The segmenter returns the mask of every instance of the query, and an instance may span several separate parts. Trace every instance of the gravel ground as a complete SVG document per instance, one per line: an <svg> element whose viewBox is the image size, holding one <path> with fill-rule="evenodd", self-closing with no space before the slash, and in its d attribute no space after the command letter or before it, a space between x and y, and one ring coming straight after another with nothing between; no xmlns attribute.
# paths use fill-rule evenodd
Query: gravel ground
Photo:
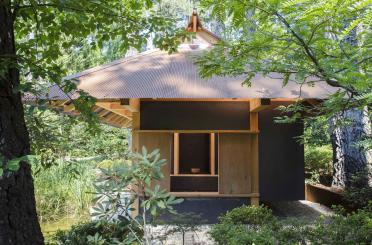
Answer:
<svg viewBox="0 0 372 245"><path fill-rule="evenodd" d="M288 219L296 219L307 223L311 223L321 216L325 216L326 217L332 215L333 211L329 208L321 204L315 203L308 201L303 200L299 201L290 201L276 202L264 203L273 210L273 214L283 220Z"/></svg>
<svg viewBox="0 0 372 245"><path fill-rule="evenodd" d="M307 201L291 201L287 202L276 202L264 203L268 206L273 210L274 215L278 217L283 220L290 219L294 219L308 223L311 223L321 216L329 216L333 214L332 210L327 207L320 204L314 203ZM208 234L211 226L209 225L203 225L198 227L198 231L194 232L187 232L185 235L185 245L212 245L214 244ZM172 229L172 226L159 226L161 225L152 228L152 234L154 234L154 237L161 238L153 244L156 245L182 245L182 234L178 233L171 234L164 238L164 235L167 231L167 229Z"/></svg>

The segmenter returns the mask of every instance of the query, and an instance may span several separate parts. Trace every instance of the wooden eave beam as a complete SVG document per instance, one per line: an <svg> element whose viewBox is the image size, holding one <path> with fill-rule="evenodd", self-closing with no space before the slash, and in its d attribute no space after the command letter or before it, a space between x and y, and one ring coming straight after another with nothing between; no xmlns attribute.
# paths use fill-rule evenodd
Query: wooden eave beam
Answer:
<svg viewBox="0 0 372 245"><path fill-rule="evenodd" d="M271 103L270 99L251 99L250 102L250 112L259 112L266 109L266 108L270 107Z"/></svg>
<svg viewBox="0 0 372 245"><path fill-rule="evenodd" d="M132 116L130 111L129 111L123 107L120 107L120 102L96 102L96 106L100 107L104 109L112 112L117 114L130 120L132 120Z"/></svg>

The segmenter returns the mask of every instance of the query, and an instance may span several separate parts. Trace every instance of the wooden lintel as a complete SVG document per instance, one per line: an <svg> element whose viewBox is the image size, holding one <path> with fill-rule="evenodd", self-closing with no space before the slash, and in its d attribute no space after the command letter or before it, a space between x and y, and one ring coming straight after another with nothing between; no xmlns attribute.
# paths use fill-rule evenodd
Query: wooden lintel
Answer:
<svg viewBox="0 0 372 245"><path fill-rule="evenodd" d="M141 130L133 128L136 131L140 133L227 133L236 134L257 134L260 132L257 130Z"/></svg>
<svg viewBox="0 0 372 245"><path fill-rule="evenodd" d="M257 198L259 197L259 193L238 194L223 194L216 192L170 192L171 195L178 197L229 197L233 198L240 197L246 197Z"/></svg>
<svg viewBox="0 0 372 245"><path fill-rule="evenodd" d="M270 99L254 99L250 100L250 111L253 112L258 112L263 110L270 106L271 102L270 103Z"/></svg>

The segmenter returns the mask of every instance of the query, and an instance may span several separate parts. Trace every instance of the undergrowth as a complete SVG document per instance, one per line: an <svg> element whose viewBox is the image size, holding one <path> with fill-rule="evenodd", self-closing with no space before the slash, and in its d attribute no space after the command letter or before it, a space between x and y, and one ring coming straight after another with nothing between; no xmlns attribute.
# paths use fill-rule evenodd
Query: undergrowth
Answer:
<svg viewBox="0 0 372 245"><path fill-rule="evenodd" d="M52 222L67 217L72 217L87 216L93 195L91 193L93 190L93 182L95 179L95 168L98 162L94 161L76 161L72 162L64 161L60 161L56 164L34 175L35 193L38 215L41 223Z"/></svg>

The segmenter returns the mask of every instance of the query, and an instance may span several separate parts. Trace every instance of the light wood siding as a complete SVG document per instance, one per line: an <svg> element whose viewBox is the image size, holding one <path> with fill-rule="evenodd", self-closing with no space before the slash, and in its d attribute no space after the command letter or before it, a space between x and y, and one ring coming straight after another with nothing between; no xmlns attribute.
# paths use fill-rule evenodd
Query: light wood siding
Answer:
<svg viewBox="0 0 372 245"><path fill-rule="evenodd" d="M148 152L150 152L156 149L160 149L161 159L166 159L167 163L162 169L163 175L164 173L164 178L159 181L154 182L160 185L161 189L165 189L170 192L170 182L171 166L172 162L171 159L172 137L172 133L139 133L139 145L141 150L143 145L147 148Z"/></svg>
<svg viewBox="0 0 372 245"><path fill-rule="evenodd" d="M257 141L257 136L248 134L219 134L219 193L224 194L246 194L258 191L258 174Z"/></svg>

